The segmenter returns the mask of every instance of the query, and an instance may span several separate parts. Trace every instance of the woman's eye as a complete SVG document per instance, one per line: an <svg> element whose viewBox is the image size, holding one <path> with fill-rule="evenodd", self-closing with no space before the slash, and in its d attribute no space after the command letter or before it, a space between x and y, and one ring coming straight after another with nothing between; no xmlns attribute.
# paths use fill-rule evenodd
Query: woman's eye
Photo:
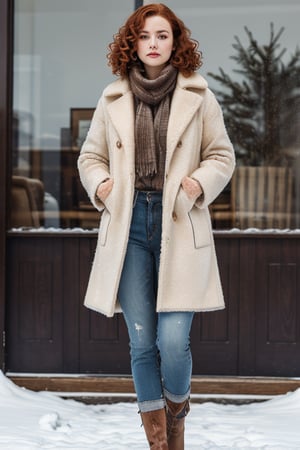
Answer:
<svg viewBox="0 0 300 450"><path fill-rule="evenodd" d="M158 38L162 40L167 39L167 35L159 35Z"/></svg>
<svg viewBox="0 0 300 450"><path fill-rule="evenodd" d="M148 36L146 35L141 35L140 34L139 39L143 40L147 39Z"/></svg>

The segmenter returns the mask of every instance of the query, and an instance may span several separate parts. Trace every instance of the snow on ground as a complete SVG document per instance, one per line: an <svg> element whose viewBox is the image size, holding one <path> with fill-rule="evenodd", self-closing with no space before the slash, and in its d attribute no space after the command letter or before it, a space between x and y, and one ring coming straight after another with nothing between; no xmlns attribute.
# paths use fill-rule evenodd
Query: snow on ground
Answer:
<svg viewBox="0 0 300 450"><path fill-rule="evenodd" d="M148 448L139 416L136 403L125 403L97 405L88 405L72 400L65 400L50 392L33 392L17 386L0 372L0 450L66 449L79 450L130 450L134 449L143 450ZM201 404L192 403L191 411L186 420L186 450L203 450L248 449L281 450L300 449L300 390L279 396L263 402L240 405L223 405L209 402Z"/></svg>

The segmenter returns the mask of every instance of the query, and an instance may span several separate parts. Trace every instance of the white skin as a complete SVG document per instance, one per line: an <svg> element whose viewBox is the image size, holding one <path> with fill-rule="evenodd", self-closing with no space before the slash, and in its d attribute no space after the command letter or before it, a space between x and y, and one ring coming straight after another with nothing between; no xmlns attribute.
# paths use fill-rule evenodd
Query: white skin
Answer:
<svg viewBox="0 0 300 450"><path fill-rule="evenodd" d="M174 41L172 28L169 22L164 18L160 16L151 16L146 19L142 30L140 31L137 43L137 54L144 66L146 74L149 79L154 79L158 77L162 69L165 67L169 60L174 49ZM182 186L188 197L195 200L203 193L199 182L187 176L182 179ZM99 185L97 191L97 197L104 202L111 191L113 186L113 179L110 178Z"/></svg>

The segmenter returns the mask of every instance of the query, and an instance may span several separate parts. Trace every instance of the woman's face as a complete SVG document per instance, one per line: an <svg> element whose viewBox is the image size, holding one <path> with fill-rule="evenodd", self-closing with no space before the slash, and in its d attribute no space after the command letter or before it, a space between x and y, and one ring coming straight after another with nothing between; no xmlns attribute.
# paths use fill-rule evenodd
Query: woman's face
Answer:
<svg viewBox="0 0 300 450"><path fill-rule="evenodd" d="M146 18L143 29L140 31L137 43L137 55L144 65L146 73L149 79L155 79L159 74L163 67L166 65L170 58L174 45L173 31L169 22L164 18L160 16L151 16Z"/></svg>

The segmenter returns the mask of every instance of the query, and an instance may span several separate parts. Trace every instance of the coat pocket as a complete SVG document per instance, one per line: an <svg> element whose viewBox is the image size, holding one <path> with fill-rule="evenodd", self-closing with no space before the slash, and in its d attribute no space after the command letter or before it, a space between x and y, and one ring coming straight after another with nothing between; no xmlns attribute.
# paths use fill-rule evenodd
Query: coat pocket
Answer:
<svg viewBox="0 0 300 450"><path fill-rule="evenodd" d="M200 209L195 207L190 210L188 214L191 224L193 233L194 243L196 249L211 245L212 235L210 220L208 213L206 209Z"/></svg>
<svg viewBox="0 0 300 450"><path fill-rule="evenodd" d="M190 199L187 195L182 187L180 187L180 188L177 195L175 203L175 209L176 213L180 216L183 216L189 213L189 211L193 208L194 202L194 200Z"/></svg>
<svg viewBox="0 0 300 450"><path fill-rule="evenodd" d="M111 215L107 209L106 207L103 212L101 218L99 233L99 237L100 245L104 246L106 245L108 230L111 218Z"/></svg>

